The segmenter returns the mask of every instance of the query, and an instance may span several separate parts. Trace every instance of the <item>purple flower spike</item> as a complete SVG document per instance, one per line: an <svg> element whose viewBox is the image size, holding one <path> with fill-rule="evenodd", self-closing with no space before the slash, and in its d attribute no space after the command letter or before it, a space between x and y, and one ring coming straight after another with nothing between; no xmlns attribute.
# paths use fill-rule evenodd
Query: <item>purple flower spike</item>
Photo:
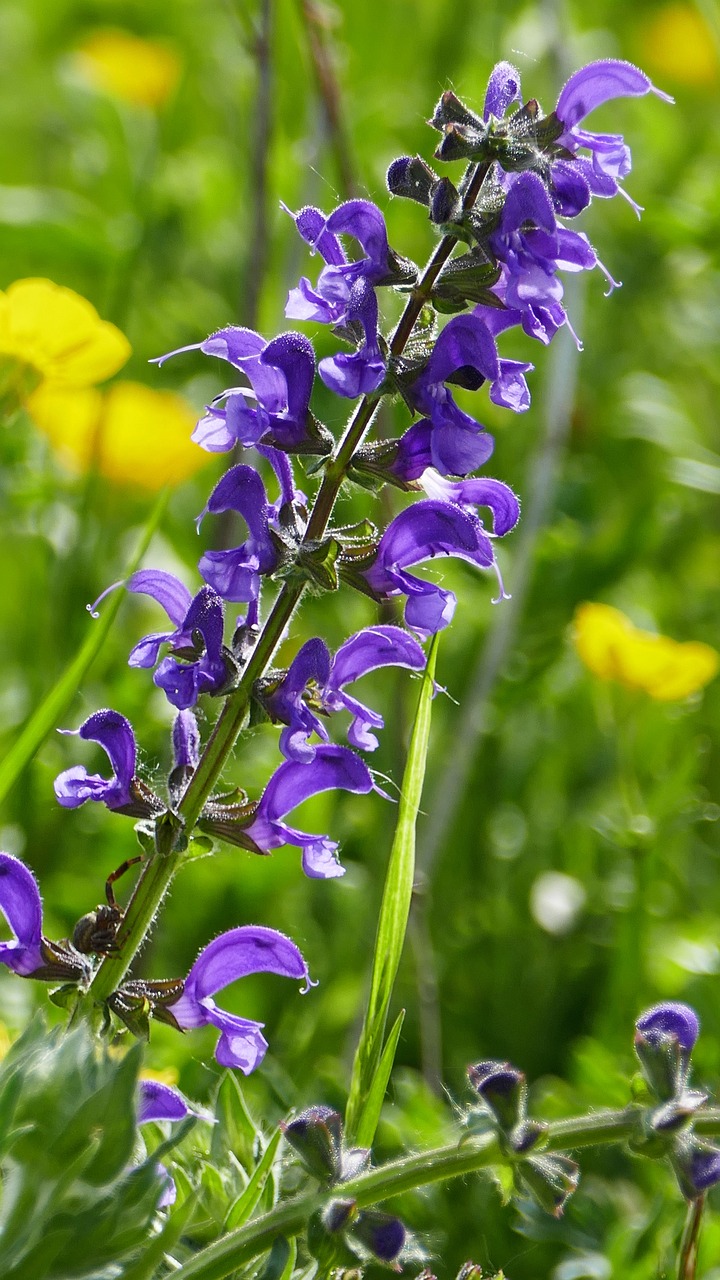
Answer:
<svg viewBox="0 0 720 1280"><path fill-rule="evenodd" d="M161 645L167 643L178 657L166 657L160 663L153 678L155 684L164 691L171 704L181 711L193 706L201 693L219 693L227 683L229 672L223 649L224 618L222 600L209 586L202 587L195 597L172 575L163 571L145 570L133 574L126 584L128 591L149 595L163 606L176 630L147 635L132 650L128 660L130 666L147 668L157 664Z"/></svg>
<svg viewBox="0 0 720 1280"><path fill-rule="evenodd" d="M285 844L291 844L301 848L303 871L311 878L325 879L341 876L345 871L336 858L337 843L326 836L312 835L287 826L281 819L308 798L327 790L341 789L364 795L373 789L373 780L365 764L347 748L333 745L322 745L316 748L314 761L311 766L293 760L282 763L270 780L260 800L251 823L245 829L245 835L250 838L261 852L266 853Z"/></svg>
<svg viewBox="0 0 720 1280"><path fill-rule="evenodd" d="M215 1056L221 1066L238 1068L247 1076L262 1060L268 1047L262 1032L263 1024L228 1013L219 1008L212 998L218 991L237 980L250 974L269 972L304 981L306 988L310 985L307 966L298 948L285 936L271 929L257 926L242 926L224 933L210 943L200 954L191 969L185 982L182 996L175 1003L165 1006L183 1031L209 1024L214 1025L221 1033Z"/></svg>
<svg viewBox="0 0 720 1280"><path fill-rule="evenodd" d="M272 573L277 566L278 556L269 528L270 509L262 479L253 468L240 464L228 470L214 488L199 521L208 513L217 514L231 510L241 515L248 527L250 537L239 546L230 550L205 552L199 563L199 571L212 588L223 598L235 602L249 602L259 597L261 575Z"/></svg>
<svg viewBox="0 0 720 1280"><path fill-rule="evenodd" d="M19 860L6 853L0 853L0 908L15 936L14 940L0 942L0 961L20 976L28 977L46 965L46 959L41 949L42 931L42 909L39 888L31 871Z"/></svg>
<svg viewBox="0 0 720 1280"><path fill-rule="evenodd" d="M461 507L440 501L421 501L402 511L390 524L381 538L374 564L363 575L376 598L386 599L405 594L408 598L405 613L406 624L426 638L450 624L457 600L453 593L406 572L407 568L439 555L459 557L483 568L496 568L492 544L479 519L466 513Z"/></svg>
<svg viewBox="0 0 720 1280"><path fill-rule="evenodd" d="M179 1121L191 1113L191 1109L179 1091L167 1085L151 1079L141 1079L138 1083L138 1124L162 1121Z"/></svg>
<svg viewBox="0 0 720 1280"><path fill-rule="evenodd" d="M650 92L672 104L671 97L655 87L646 75L631 64L620 60L608 59L591 63L574 73L561 91L555 111L566 130L557 142L575 155L579 148L591 151L591 160L577 159L573 168L579 167L588 192L604 199L621 193L640 212L620 185L618 179L626 176L632 166L630 152L621 135L599 134L576 128L580 121L597 107L614 98L629 96L643 96ZM589 197L582 202L582 186L577 184L574 193L568 187L568 164L558 161L552 168L551 175L558 197L560 211L566 216L575 216L588 202Z"/></svg>
<svg viewBox="0 0 720 1280"><path fill-rule="evenodd" d="M649 1044L660 1044L667 1037L673 1037L685 1053L691 1053L699 1034L699 1021L693 1009L684 1003L676 1002L665 1002L656 1005L645 1012L636 1022L636 1030Z"/></svg>
<svg viewBox="0 0 720 1280"><path fill-rule="evenodd" d="M111 710L100 710L91 715L77 731L61 730L65 734L77 733L84 740L96 742L105 749L114 772L109 780L97 774L91 775L84 766L74 766L60 774L54 781L55 797L64 808L76 808L90 800L104 802L110 810L134 809L137 798L133 788L137 754L135 738L130 722L118 712Z"/></svg>

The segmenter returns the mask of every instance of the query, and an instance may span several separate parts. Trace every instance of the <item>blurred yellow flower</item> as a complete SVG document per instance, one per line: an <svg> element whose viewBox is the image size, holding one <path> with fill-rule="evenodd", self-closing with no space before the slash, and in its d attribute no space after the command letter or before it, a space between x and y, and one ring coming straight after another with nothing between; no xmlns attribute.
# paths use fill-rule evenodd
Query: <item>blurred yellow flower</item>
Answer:
<svg viewBox="0 0 720 1280"><path fill-rule="evenodd" d="M91 32L75 50L77 64L81 72L93 88L132 104L154 109L161 107L173 93L180 75L181 62L176 52L168 45L155 41L146 40L119 29L104 29Z"/></svg>
<svg viewBox="0 0 720 1280"><path fill-rule="evenodd" d="M579 656L589 670L604 680L614 680L631 688L643 690L653 698L662 701L680 700L704 687L717 673L720 666L720 655L709 645L694 641L679 643L669 638L636 628L627 616L613 607L598 603L584 603L576 610L573 626L573 640Z"/></svg>
<svg viewBox="0 0 720 1280"><path fill-rule="evenodd" d="M642 65L662 76L693 86L706 86L717 82L719 67L718 54L710 27L694 4L677 2L668 4L657 11L642 34L643 57Z"/></svg>
<svg viewBox="0 0 720 1280"><path fill-rule="evenodd" d="M12 410L30 401L32 391L43 386L85 388L111 377L127 360L132 350L125 336L111 323L101 320L95 308L86 300L71 290L44 279L29 278L17 281L0 294L0 391L7 407Z"/></svg>
<svg viewBox="0 0 720 1280"><path fill-rule="evenodd" d="M196 415L186 401L172 392L155 390L132 381L115 382L106 392L91 387L80 391L48 386L39 389L31 398L29 409L36 423L46 434L61 458L74 470L87 470L95 455L98 472L112 481L155 491L167 484L178 484L208 463L211 457L190 440L196 421Z"/></svg>
<svg viewBox="0 0 720 1280"><path fill-rule="evenodd" d="M179 1073L176 1067L171 1067L155 1070L143 1067L139 1078L142 1080L149 1080L170 1086L176 1086L179 1079Z"/></svg>

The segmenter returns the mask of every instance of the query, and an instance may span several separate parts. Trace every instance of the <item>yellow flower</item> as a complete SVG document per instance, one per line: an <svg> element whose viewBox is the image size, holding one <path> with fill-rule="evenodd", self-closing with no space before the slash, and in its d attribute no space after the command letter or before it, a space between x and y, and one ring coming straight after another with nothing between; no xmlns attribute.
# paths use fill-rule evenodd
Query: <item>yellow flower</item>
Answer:
<svg viewBox="0 0 720 1280"><path fill-rule="evenodd" d="M153 1081L170 1086L176 1086L179 1079L179 1073L176 1067L171 1067L155 1070L147 1068L143 1068L140 1074L140 1079Z"/></svg>
<svg viewBox="0 0 720 1280"><path fill-rule="evenodd" d="M584 603L576 610L573 627L574 644L581 659L588 669L604 680L614 680L628 687L642 690L656 700L671 701L683 699L702 688L716 675L720 664L720 655L711 646L695 641L680 643L669 638L636 628L622 612L608 605L597 603Z"/></svg>
<svg viewBox="0 0 720 1280"><path fill-rule="evenodd" d="M98 471L112 481L156 491L166 484L178 484L208 463L211 457L189 439L197 418L186 401L172 392L155 390L135 382L118 381L106 391L90 388L80 391L47 386L36 391L30 399L29 409L36 423L47 435L61 458L74 470L87 470L95 457Z"/></svg>
<svg viewBox="0 0 720 1280"><path fill-rule="evenodd" d="M718 78L719 62L712 31L697 7L688 3L669 3L657 11L643 33L643 63L658 75L694 86L705 86L715 84Z"/></svg>
<svg viewBox="0 0 720 1280"><path fill-rule="evenodd" d="M93 88L129 103L153 109L161 107L172 94L179 78L181 67L180 59L171 47L159 42L142 39L128 32L117 29L105 29L91 32L76 50L77 63L82 73Z"/></svg>
<svg viewBox="0 0 720 1280"><path fill-rule="evenodd" d="M126 338L113 324L101 320L93 305L79 295L48 280L31 278L17 281L9 286L5 293L0 292L0 392L7 408L13 410L21 404L27 404L34 389L46 385L61 388L86 388L111 376L128 360L131 349Z"/></svg>

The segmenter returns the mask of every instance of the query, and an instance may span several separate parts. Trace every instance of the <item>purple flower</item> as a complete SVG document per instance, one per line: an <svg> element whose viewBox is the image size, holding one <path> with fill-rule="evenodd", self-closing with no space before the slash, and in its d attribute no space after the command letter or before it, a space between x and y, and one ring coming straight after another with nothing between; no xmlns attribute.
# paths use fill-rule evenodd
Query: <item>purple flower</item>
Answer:
<svg viewBox="0 0 720 1280"><path fill-rule="evenodd" d="M262 1060L268 1047L261 1030L264 1024L228 1013L218 1007L212 997L219 991L238 979L254 973L269 972L304 981L307 989L310 985L307 966L298 948L288 938L272 929L256 926L242 926L224 933L210 943L200 954L191 969L185 982L183 993L177 1001L166 1006L180 1029L187 1031L210 1023L221 1032L215 1055L221 1066L238 1068L247 1076Z"/></svg>
<svg viewBox="0 0 720 1280"><path fill-rule="evenodd" d="M402 511L390 524L381 538L373 565L362 574L376 599L387 599L406 594L405 620L410 627L425 638L449 625L454 612L457 599L453 593L407 572L407 568L439 555L459 557L483 568L497 569L491 540L483 529L481 521L459 506L447 502L430 500L418 502Z"/></svg>
<svg viewBox="0 0 720 1280"><path fill-rule="evenodd" d="M292 215L301 237L324 258L326 265L322 270L314 290L307 278L302 277L297 288L290 291L286 311L287 318L316 321L335 325L347 323L348 304L353 284L361 277L373 286L394 279L395 266L389 247L384 218L379 208L367 200L352 200L342 204L327 217L319 210L309 206ZM364 256L355 261L349 261L338 239L343 234L353 237L361 246Z"/></svg>
<svg viewBox="0 0 720 1280"><path fill-rule="evenodd" d="M217 514L231 510L241 515L248 527L249 538L239 546L230 550L205 552L199 563L199 572L220 597L235 602L249 602L259 597L261 575L273 573L278 564L278 553L270 531L270 509L262 479L253 468L240 464L230 469L221 479L211 493L206 506L198 519L198 526L207 513Z"/></svg>
<svg viewBox="0 0 720 1280"><path fill-rule="evenodd" d="M308 431L309 402L314 378L315 362L312 344L305 336L295 332L285 333L268 342L253 330L237 326L228 326L211 335L204 342L181 348L157 359L158 364L180 352L196 350L225 360L243 372L250 384L250 388L232 387L216 399L196 426L192 439L209 452L227 452L237 443L250 447L262 440L281 449L301 448L311 440Z"/></svg>
<svg viewBox="0 0 720 1280"><path fill-rule="evenodd" d="M555 110L565 129L558 143L576 156L572 164L558 160L552 167L551 174L554 194L559 211L566 216L574 216L589 203L591 195L610 197L620 193L640 212L618 181L627 175L631 167L631 154L621 135L596 134L576 126L597 107L614 98L628 96L642 96L653 93L667 102L674 102L671 97L655 87L644 73L629 63L609 58L591 63L574 73L561 91ZM590 160L577 156L578 148L591 151Z"/></svg>
<svg viewBox="0 0 720 1280"><path fill-rule="evenodd" d="M129 666L147 668L157 664L161 646L167 642L176 657L165 657L158 666L153 678L155 684L164 691L170 703L180 710L193 706L201 693L219 693L226 685L230 675L223 647L223 605L217 594L208 586L203 586L193 599L182 582L169 573L161 570L140 570L131 576L126 585L128 591L149 595L161 605L175 626L175 630L148 634L132 650L128 660Z"/></svg>
<svg viewBox="0 0 720 1280"><path fill-rule="evenodd" d="M281 732L280 749L287 759L307 763L315 759L317 748L308 741L313 731L325 742L328 738L327 731L320 716L343 710L350 712L352 719L347 736L352 746L373 752L379 744L374 731L384 727L383 717L344 692L344 686L383 666L396 665L422 671L425 665L425 654L415 639L397 626L378 626L360 631L343 644L332 659L323 641L313 638L300 649L282 681L262 699L272 717L288 726Z"/></svg>
<svg viewBox="0 0 720 1280"><path fill-rule="evenodd" d="M360 277L351 286L347 304L346 323L350 325L359 324L364 334L365 343L352 354L343 353L321 360L318 367L321 378L327 387L336 394L348 398L354 398L375 391L385 378L385 363L379 348L378 333L378 305L375 293L371 285L365 277Z"/></svg>
<svg viewBox="0 0 720 1280"><path fill-rule="evenodd" d="M652 1007L640 1016L636 1023L636 1031L643 1040L653 1045L661 1045L669 1039L674 1039L685 1053L691 1053L699 1034L699 1021L695 1012L690 1006L679 1002L663 1002Z"/></svg>
<svg viewBox="0 0 720 1280"><path fill-rule="evenodd" d="M365 764L347 748L333 745L321 745L315 749L315 756L311 766L294 760L284 762L274 773L243 832L260 853L266 853L287 843L302 848L302 864L305 874L312 878L333 878L343 875L345 869L337 862L336 852L338 844L327 837L302 832L285 824L282 818L310 797L327 790L342 789L364 795L373 789L373 780Z"/></svg>
<svg viewBox="0 0 720 1280"><path fill-rule="evenodd" d="M137 750L134 733L128 720L118 712L106 709L95 712L76 730L59 730L64 734L76 734L84 740L96 742L103 747L110 761L113 772L109 780L97 774L89 774L85 766L79 765L64 771L55 779L54 788L57 800L64 808L76 808L90 800L104 802L109 809L136 814L138 806L138 796L135 777Z"/></svg>
<svg viewBox="0 0 720 1280"><path fill-rule="evenodd" d="M15 936L13 940L0 942L0 961L20 976L26 977L45 967L47 962L42 950L42 908L39 888L31 871L19 860L6 853L0 853L0 908Z"/></svg>
<svg viewBox="0 0 720 1280"><path fill-rule="evenodd" d="M199 761L200 737L197 721L192 711L186 709L178 712L173 724L172 737L174 760L174 768L191 772L195 770Z"/></svg>
<svg viewBox="0 0 720 1280"><path fill-rule="evenodd" d="M558 270L580 271L600 267L613 289L616 283L599 261L587 237L557 225L552 201L541 178L535 173L525 172L509 178L509 185L499 224L490 239L490 245L502 267L502 274L494 289L507 309L500 311L481 305L474 310L494 332L519 323L529 336L547 344L562 325L569 323L561 301L564 288L557 275ZM524 406L522 384L516 389Z"/></svg>
<svg viewBox="0 0 720 1280"><path fill-rule="evenodd" d="M180 1093L176 1089L155 1080L143 1078L138 1083L138 1124L162 1121L179 1121L193 1112Z"/></svg>
<svg viewBox="0 0 720 1280"><path fill-rule="evenodd" d="M486 122L492 114L497 119L501 119L512 102L521 102L520 75L516 68L506 61L501 61L494 66L488 81L484 105L483 118Z"/></svg>
<svg viewBox="0 0 720 1280"><path fill-rule="evenodd" d="M479 315L469 314L452 318L440 334L426 367L409 389L409 398L420 412L429 415L429 429L426 420L409 429L419 435L418 427L430 431L430 452L433 466L445 475L466 475L484 463L492 452L493 440L477 421L459 409L446 383L452 381L475 390L487 379L491 384L490 397L496 403L520 412L529 406L529 396L523 374L533 366L513 361L500 361L492 334Z"/></svg>
<svg viewBox="0 0 720 1280"><path fill-rule="evenodd" d="M702 1194L720 1181L720 1150L708 1144L694 1143L686 1172L696 1196Z"/></svg>

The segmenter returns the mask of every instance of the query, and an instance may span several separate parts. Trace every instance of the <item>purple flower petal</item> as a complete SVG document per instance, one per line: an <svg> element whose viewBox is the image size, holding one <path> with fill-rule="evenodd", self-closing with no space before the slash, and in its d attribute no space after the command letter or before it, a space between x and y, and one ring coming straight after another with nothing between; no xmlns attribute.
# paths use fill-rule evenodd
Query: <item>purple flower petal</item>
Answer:
<svg viewBox="0 0 720 1280"><path fill-rule="evenodd" d="M353 236L360 244L368 258L370 264L364 273L371 282L375 282L388 272L388 239L383 214L376 205L368 201L358 199L348 201L341 205L327 218L326 229L335 235L346 234Z"/></svg>
<svg viewBox="0 0 720 1280"><path fill-rule="evenodd" d="M337 690L370 672L384 666L402 666L419 671L424 670L426 659L424 651L415 639L400 627L388 625L367 628L350 637L338 650L334 657L328 683L331 689Z"/></svg>
<svg viewBox="0 0 720 1280"><path fill-rule="evenodd" d="M655 87L644 73L628 62L607 58L590 63L573 74L561 91L556 108L556 114L568 130L598 106L616 97L641 96L651 92L668 102L674 101L671 97Z"/></svg>
<svg viewBox="0 0 720 1280"><path fill-rule="evenodd" d="M15 936L15 940L0 942L0 961L21 976L28 976L45 964L40 947L42 932L42 907L38 885L31 871L19 860L6 853L0 853L0 908Z"/></svg>
<svg viewBox="0 0 720 1280"><path fill-rule="evenodd" d="M133 574L126 583L127 590L134 593L141 593L149 595L161 605L175 626L181 626L190 606L192 598L189 591L180 580L170 573L160 570L140 570Z"/></svg>

